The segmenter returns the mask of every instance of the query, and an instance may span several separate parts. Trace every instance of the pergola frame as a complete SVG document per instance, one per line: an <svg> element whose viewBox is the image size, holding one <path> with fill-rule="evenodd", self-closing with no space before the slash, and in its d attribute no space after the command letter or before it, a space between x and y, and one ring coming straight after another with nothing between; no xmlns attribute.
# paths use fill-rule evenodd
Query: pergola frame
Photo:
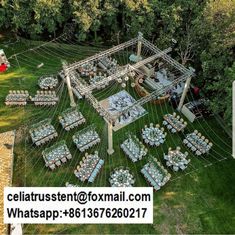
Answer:
<svg viewBox="0 0 235 235"><path fill-rule="evenodd" d="M96 109L98 113L102 115L108 126L108 153L111 155L114 151L113 149L112 128L116 121L122 114L127 112L133 108L137 106L142 105L155 99L166 92L169 89L174 87L178 84L186 81L185 86L180 102L178 109L180 111L182 107L192 76L194 76L194 72L192 69L188 69L170 57L167 53L168 53L173 49L169 48L161 50L145 39L143 38L142 33L139 33L138 37L137 37L126 42L118 45L80 61L67 65L63 65L64 78L67 84L68 89L71 102L71 107L75 105L71 83L75 84L80 94L86 98L92 105ZM126 108L120 112L114 115L112 115L101 106L96 98L93 96L92 91L103 86L108 84L112 81L117 81L117 79L133 71L137 72L139 68L159 58L162 59L178 70L183 74L172 81L170 85L164 86L163 88L154 90L153 92L147 95L136 101L130 106ZM110 75L102 80L94 84L88 85L82 84L76 77L76 69L77 69L84 64L94 61L96 61L103 57L111 55L128 47L137 44L137 57L140 58L142 45L146 46L146 47L155 54L144 59L139 61L132 65L128 64L123 68L115 73Z"/></svg>

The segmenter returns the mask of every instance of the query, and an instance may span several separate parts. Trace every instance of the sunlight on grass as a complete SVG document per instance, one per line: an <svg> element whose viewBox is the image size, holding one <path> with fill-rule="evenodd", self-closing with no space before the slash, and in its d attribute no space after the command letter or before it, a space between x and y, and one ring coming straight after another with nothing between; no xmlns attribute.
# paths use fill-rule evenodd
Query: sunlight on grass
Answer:
<svg viewBox="0 0 235 235"><path fill-rule="evenodd" d="M178 209L184 209L184 205L178 204L176 205L174 205L173 208Z"/></svg>
<svg viewBox="0 0 235 235"><path fill-rule="evenodd" d="M195 182L199 182L199 177L197 175L193 175L195 176L192 176L192 178Z"/></svg>
<svg viewBox="0 0 235 235"><path fill-rule="evenodd" d="M8 116L1 116L0 124L0 128L4 128L19 124L24 119L25 115L25 111L23 110L18 110L12 114Z"/></svg>
<svg viewBox="0 0 235 235"><path fill-rule="evenodd" d="M190 196L194 196L195 194L189 191L188 192L187 190L186 195Z"/></svg>
<svg viewBox="0 0 235 235"><path fill-rule="evenodd" d="M32 74L28 73L26 69L18 69L13 71L16 71L14 72L8 72L4 74L0 74L0 82L2 81L11 79L21 77L25 77L32 76Z"/></svg>
<svg viewBox="0 0 235 235"><path fill-rule="evenodd" d="M163 197L165 198L163 199L171 199L177 194L174 192L166 192Z"/></svg>
<svg viewBox="0 0 235 235"><path fill-rule="evenodd" d="M12 123L10 122L4 121L0 121L0 128L3 127L8 126Z"/></svg>

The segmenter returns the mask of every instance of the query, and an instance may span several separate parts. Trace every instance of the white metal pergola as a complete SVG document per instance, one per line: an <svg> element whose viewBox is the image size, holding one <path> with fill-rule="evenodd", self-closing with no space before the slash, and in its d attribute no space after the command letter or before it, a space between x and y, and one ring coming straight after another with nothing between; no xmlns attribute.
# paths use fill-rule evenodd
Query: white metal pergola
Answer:
<svg viewBox="0 0 235 235"><path fill-rule="evenodd" d="M155 99L166 92L169 89L174 87L180 83L185 82L185 86L178 106L178 110L181 111L190 83L192 76L194 76L194 70L186 68L175 60L171 58L168 54L172 49L168 48L164 50L161 50L145 39L143 37L142 33L139 33L138 37L137 37L126 42L113 47L88 58L68 65L63 63L63 68L64 78L67 84L69 94L70 98L70 102L71 106L76 105L73 96L73 90L71 84L75 84L80 94L87 99L100 115L103 117L107 124L108 128L108 149L107 151L110 156L114 152L113 145L113 126L115 122L122 114L127 112L133 108L137 106L142 105ZM112 115L102 107L92 93L96 89L100 89L105 85L107 86L110 82L117 81L121 77L133 71L138 71L138 69L147 64L153 61L160 58L169 64L176 69L181 72L181 75L173 80L170 84L160 89L156 89L151 93L134 102L132 105L124 109L116 115ZM138 60L135 64L128 64L102 80L91 85L82 83L76 76L76 69L77 69L84 64L94 61L96 61L103 57L112 55L113 54L134 45L137 44L137 52L136 52ZM142 45L148 48L148 49L154 54L144 59L141 59L141 53Z"/></svg>

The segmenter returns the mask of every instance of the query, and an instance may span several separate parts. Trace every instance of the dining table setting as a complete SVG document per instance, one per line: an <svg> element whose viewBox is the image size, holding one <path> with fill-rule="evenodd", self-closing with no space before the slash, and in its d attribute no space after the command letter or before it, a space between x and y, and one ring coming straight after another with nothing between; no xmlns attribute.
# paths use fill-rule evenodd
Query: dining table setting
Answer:
<svg viewBox="0 0 235 235"><path fill-rule="evenodd" d="M173 171L178 172L176 171L182 170L182 171L186 169L191 160L186 158L188 157L188 152L183 153L179 150L182 148L178 147L174 150L173 150L170 148L169 147L168 154L164 154L164 160L166 161L166 165L169 167L171 167Z"/></svg>
<svg viewBox="0 0 235 235"><path fill-rule="evenodd" d="M101 81L105 79L107 76L107 74L106 73L102 74L100 71L97 75L96 72L92 77L91 75L89 80L90 84L96 84L96 83Z"/></svg>
<svg viewBox="0 0 235 235"><path fill-rule="evenodd" d="M104 68L102 69L106 70L113 72L116 71L118 65L118 61L114 58L109 57L107 56L103 56L105 57L101 57L98 61L98 63L99 67Z"/></svg>
<svg viewBox="0 0 235 235"><path fill-rule="evenodd" d="M159 128L161 127L157 124L155 127L152 122L151 124L150 122L150 126L147 126L147 124L143 130L142 128L142 138L145 143L151 146L158 146L164 143L165 141L166 133L164 133L164 128Z"/></svg>
<svg viewBox="0 0 235 235"><path fill-rule="evenodd" d="M110 182L111 187L133 187L133 186L135 182L134 176L131 174L130 170L124 167L120 167L116 169L111 173L109 180L109 184Z"/></svg>
<svg viewBox="0 0 235 235"><path fill-rule="evenodd" d="M182 131L186 128L187 124L187 122L182 118L174 112L173 114L168 114L164 115L163 119L164 117L163 125L167 127L167 129L171 131L171 133L174 133Z"/></svg>
<svg viewBox="0 0 235 235"><path fill-rule="evenodd" d="M75 133L72 138L74 143L75 143L78 149L82 152L83 152L88 149L97 144L100 143L101 140L98 134L94 128L88 126L88 127L82 130Z"/></svg>
<svg viewBox="0 0 235 235"><path fill-rule="evenodd" d="M148 150L147 149L144 145L136 136L137 135L129 135L129 137L121 144L121 148L124 152L132 161L133 162L135 162L142 159L143 157L147 155Z"/></svg>
<svg viewBox="0 0 235 235"><path fill-rule="evenodd" d="M34 105L39 106L52 106L56 105L59 100L60 99L56 96L56 92L54 91L50 91L38 90L35 96L33 97L31 97L31 101L34 102Z"/></svg>
<svg viewBox="0 0 235 235"><path fill-rule="evenodd" d="M45 149L42 153L45 163L46 167L48 167L52 170L54 170L57 166L58 168L61 164L65 163L72 158L72 156L65 142L66 141L61 141L50 147Z"/></svg>
<svg viewBox="0 0 235 235"><path fill-rule="evenodd" d="M44 77L40 77L38 80L38 84L40 88L46 90L55 88L58 84L58 79L56 77L52 76L42 76Z"/></svg>
<svg viewBox="0 0 235 235"><path fill-rule="evenodd" d="M42 121L33 126L29 131L31 138L33 143L37 146L41 145L57 137L58 135L54 127L50 122L52 121L48 119L46 119Z"/></svg>
<svg viewBox="0 0 235 235"><path fill-rule="evenodd" d="M94 154L90 154L86 153L84 157L82 159L77 167L74 172L75 176L81 181L83 182L87 180L87 181L91 183L94 182L94 181L101 169L104 163L104 160L99 157L98 151L95 151Z"/></svg>
<svg viewBox="0 0 235 235"><path fill-rule="evenodd" d="M208 153L210 153L209 152L213 145L212 142L211 142L197 130L194 130L194 132L187 134L183 142L190 150L198 156Z"/></svg>
<svg viewBox="0 0 235 235"><path fill-rule="evenodd" d="M8 95L6 96L5 100L5 104L8 106L25 106L27 103L29 96L29 92L26 90L10 90Z"/></svg>
<svg viewBox="0 0 235 235"><path fill-rule="evenodd" d="M81 112L79 112L77 108L70 108L66 110L58 117L60 123L65 130L68 131L86 122L86 121L84 117Z"/></svg>
<svg viewBox="0 0 235 235"><path fill-rule="evenodd" d="M95 61L90 61L92 62L88 62L81 65L78 69L79 75L83 77L86 76L84 77L88 77L94 75L97 71L97 66Z"/></svg>
<svg viewBox="0 0 235 235"><path fill-rule="evenodd" d="M156 191L158 190L168 182L171 177L171 176L166 169L162 166L160 162L151 160L149 160L148 163L145 164L141 170L141 172L144 176L147 181Z"/></svg>

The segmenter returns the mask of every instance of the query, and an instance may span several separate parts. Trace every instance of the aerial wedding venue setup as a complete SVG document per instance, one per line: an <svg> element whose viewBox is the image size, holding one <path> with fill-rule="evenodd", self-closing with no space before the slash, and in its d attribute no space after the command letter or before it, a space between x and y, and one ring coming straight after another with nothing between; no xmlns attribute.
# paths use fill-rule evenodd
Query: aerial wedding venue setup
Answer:
<svg viewBox="0 0 235 235"><path fill-rule="evenodd" d="M58 112L56 121L48 116L29 127L29 133L33 146L39 146L46 167L52 170L71 164L77 159L74 155L79 154L79 163L74 171L75 176L82 182L93 183L105 164L104 158L108 156L118 158L116 151L126 156L126 160L131 164L143 163L140 171L146 180L157 191L170 180L171 171L175 172L186 169L191 163L187 152L181 153L179 145L174 151L165 144L168 140L179 134L181 141L181 146L185 146L190 149L193 155L198 156L208 153L213 144L200 133L196 132L190 133L187 129L188 124L181 112L191 79L194 75L194 69L188 69L167 55L173 51L171 47L161 50L148 41L139 33L137 37L80 61L69 63L62 60L62 69L58 75L43 75L38 78L37 86L42 90L36 90L36 94L33 98L28 91L23 90L9 91L5 101L7 106L25 106L33 104L42 107L50 106L55 108L67 98L71 107L65 106ZM180 98L177 109L172 113L166 113L158 117L159 123L149 121L134 129L134 133L128 130L129 126L148 118L153 112L145 105L150 104L157 107L169 101L172 94L178 94ZM134 186L135 179L128 167L120 166L111 173L109 183L112 187L127 187ZM164 154L161 162L153 157L158 151L165 147L169 148L168 154ZM115 136L124 131L126 135L118 140L118 144L114 148ZM67 87L66 98L61 98L61 90ZM92 119L96 114L102 119L93 123ZM90 106L85 109L80 107L84 101ZM42 145L47 146L41 151ZM100 126L103 121L101 134ZM109 96L107 90L111 91ZM90 151L95 151L93 155Z"/></svg>
<svg viewBox="0 0 235 235"><path fill-rule="evenodd" d="M0 234L12 235L35 234L234 234L235 188L234 184L235 150L235 121L232 107L235 103L235 65L234 58L235 0L229 0L183 0L169 1L163 0L69 1L58 0L54 1L5 1L1 4L0 45L0 181L1 188ZM54 209L60 211L64 204L70 212L54 220L38 218L23 219L26 213L16 213L22 220L8 219L9 224L4 224L4 192L15 190L27 191L32 189L42 191L42 195L54 189L66 194L73 192L87 192L87 202L82 205L76 199L69 203L56 202ZM100 198L107 191L112 193L121 192L117 196L129 197L123 205L119 200L89 203L96 197ZM35 210L50 210L54 203L46 202L36 208L32 203L26 205ZM132 201L129 196L138 190L140 197ZM11 202L9 207L23 206L27 204ZM138 205L140 210L135 210L132 219L129 211ZM111 217L115 205L118 217ZM144 210L151 205L151 212Z"/></svg>
<svg viewBox="0 0 235 235"><path fill-rule="evenodd" d="M31 96L32 91L24 90L10 90L4 101L7 106L19 106L30 107L34 105L35 113L37 108L56 108L52 117L45 114L45 118L31 124L28 132L31 140L31 148L38 147L46 167L52 170L75 166L74 174L81 182L93 183L108 162L103 159L124 156L127 166L121 165L111 172L108 182L111 187L127 187L134 186L135 177L129 169L129 164L138 164L143 165L139 171L145 179L154 189L158 190L170 180L172 172L180 172L194 168L191 156L200 157L208 163L207 155L214 144L196 130L192 132L192 128L188 128L188 116L181 113L194 71L193 67L187 68L171 58L172 46L162 51L143 37L141 32L137 37L87 58L82 60L69 63L61 59L62 69L56 76L52 74L39 76L36 85L41 89L36 91L35 96ZM173 95L177 95L179 99L177 108L162 113L158 110L168 103ZM190 149L190 155L186 150L182 151L182 148ZM124 133L120 138L118 133ZM157 111L153 112L153 106ZM173 142L177 139L177 145ZM152 120L157 118L157 122ZM160 157L160 161L155 156Z"/></svg>
<svg viewBox="0 0 235 235"><path fill-rule="evenodd" d="M57 60L57 69L53 75L52 69L44 72L46 65L50 67L43 59L35 64L36 71L32 78L24 82L27 77L15 82L20 85L12 87L4 93L3 102L5 108L18 115L10 121L23 124L16 133L16 151L13 147L15 143L7 144L2 148L17 152L16 159L4 160L4 169L3 173L6 177L6 185L11 185L12 175L9 165L15 163L14 167L18 173L15 177L20 185L38 186L95 187L152 187L154 194L161 197L162 202L177 197L179 187L187 188L191 184L198 182L195 174L201 170L213 166L227 158L221 154L223 141L218 133L218 127L213 126L216 121L208 122L203 118L214 118L209 108L207 99L198 99L194 102L193 86L190 81L195 75L195 70L191 67L187 68L172 58L176 55L174 42L170 47L162 50L144 38L142 33L138 33L137 37L103 51L97 51L83 60L76 60L77 57ZM19 168L25 170L22 175ZM29 83L32 87L24 84ZM182 182L181 186L177 182Z"/></svg>
<svg viewBox="0 0 235 235"><path fill-rule="evenodd" d="M38 108L45 109L44 118L38 117L38 121L29 125L29 136L28 140L31 149L37 148L47 168L58 172L73 166L74 175L82 184L86 183L91 184L102 174L102 169L107 167L107 158L114 159L124 155L126 163L116 167L109 175L108 184L113 187L130 187L135 185L136 177L129 168L130 164L142 166L139 172L149 185L158 190L170 180L171 173L193 168L188 152L183 153L179 150L184 147L189 148L195 157L207 154L213 144L200 133L187 131L188 124L187 119L181 112L191 79L194 75L194 70L184 67L169 55L172 51L172 46L162 51L143 37L141 32L137 37L80 61L70 62L61 59L62 69L58 74L42 75L38 77L36 86L40 88L35 95L31 96L32 91L24 90L10 90L4 101L7 106L15 106L34 107L36 113ZM177 94L180 98L177 109L173 111L163 113L153 112L149 105L157 109L167 104L173 94ZM177 146L171 141L172 147L167 144L175 136L180 139ZM53 116L47 115L50 109L54 110ZM168 154L162 151L169 148ZM158 121L153 121L152 117L156 117ZM160 156L160 161L154 156ZM170 150L175 146L177 150ZM163 155L157 153L161 151Z"/></svg>

